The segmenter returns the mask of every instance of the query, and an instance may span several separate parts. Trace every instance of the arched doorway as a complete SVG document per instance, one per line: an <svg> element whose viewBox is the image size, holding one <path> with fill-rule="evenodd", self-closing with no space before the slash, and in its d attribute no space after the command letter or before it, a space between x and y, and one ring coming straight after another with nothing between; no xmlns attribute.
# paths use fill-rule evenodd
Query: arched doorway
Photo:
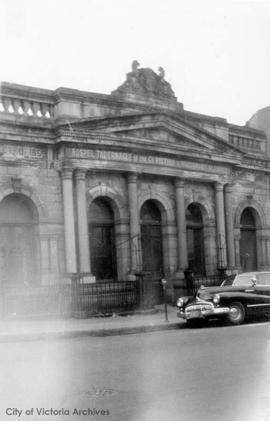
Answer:
<svg viewBox="0 0 270 421"><path fill-rule="evenodd" d="M37 231L37 221L38 223L37 211L34 204L29 198L22 194L10 194L3 199L0 204L0 277L2 282L10 284L15 283L25 285L38 281L39 275Z"/></svg>
<svg viewBox="0 0 270 421"><path fill-rule="evenodd" d="M152 288L147 291L151 296L152 303L156 304L162 301L162 294L160 281L163 275L163 261L162 236L161 221L162 223L161 213L156 203L152 200L147 200L142 206L140 215L141 219L141 236L142 258L142 270L147 273L148 287L151 283Z"/></svg>
<svg viewBox="0 0 270 421"><path fill-rule="evenodd" d="M195 275L205 275L205 263L204 244L203 221L201 210L199 206L195 204L190 204L186 211L187 238L188 260L188 265Z"/></svg>
<svg viewBox="0 0 270 421"><path fill-rule="evenodd" d="M102 198L97 198L91 203L88 214L89 230L89 237L91 260L91 269L92 273L96 278L97 280L110 281L116 280L117 276L115 242L114 217L113 211L107 200Z"/></svg>
<svg viewBox="0 0 270 421"><path fill-rule="evenodd" d="M240 230L240 263L243 271L257 270L257 256L256 233L256 224L254 215L254 211L251 207L246 207L243 211L241 215L240 222L241 227Z"/></svg>

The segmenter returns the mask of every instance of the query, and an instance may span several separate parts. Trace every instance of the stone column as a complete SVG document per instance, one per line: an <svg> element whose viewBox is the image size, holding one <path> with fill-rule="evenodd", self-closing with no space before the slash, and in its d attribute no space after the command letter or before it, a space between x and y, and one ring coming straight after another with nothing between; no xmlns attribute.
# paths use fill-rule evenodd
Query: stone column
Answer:
<svg viewBox="0 0 270 421"><path fill-rule="evenodd" d="M89 244L88 227L87 214L86 191L85 182L86 174L87 170L83 169L78 169L75 171L76 191L76 198L77 214L78 222L77 220L78 228L78 237L79 259L79 270L82 274L82 272L86 272L90 273L90 257Z"/></svg>
<svg viewBox="0 0 270 421"><path fill-rule="evenodd" d="M235 257L234 234L234 227L232 209L232 184L227 184L225 187L224 193L225 213L226 229L227 251L227 258L228 268L233 269L235 268Z"/></svg>
<svg viewBox="0 0 270 421"><path fill-rule="evenodd" d="M225 227L224 208L223 185L220 183L215 183L215 188L216 210L216 222L217 234L218 256L218 268L223 268L227 267L226 239L225 234Z"/></svg>
<svg viewBox="0 0 270 421"><path fill-rule="evenodd" d="M175 179L176 201L176 207L177 227L178 249L178 265L177 278L184 278L184 270L188 268L187 248L186 225L185 209L184 196L184 181L180 179Z"/></svg>
<svg viewBox="0 0 270 421"><path fill-rule="evenodd" d="M240 241L241 235L240 230L241 229L237 228L235 234L235 243L234 241L235 247L235 260L236 268L239 270L241 270L241 266L240 251Z"/></svg>
<svg viewBox="0 0 270 421"><path fill-rule="evenodd" d="M140 269L141 265L140 247L139 246L140 225L138 207L137 179L137 174L131 173L127 174L128 188L129 209L130 225L130 240L131 262L131 277L133 276L134 280L134 273Z"/></svg>
<svg viewBox="0 0 270 421"><path fill-rule="evenodd" d="M68 168L62 170L62 179L63 195L64 217L65 241L65 247L66 269L66 273L76 273L77 269L76 260L76 253L75 230L74 221L73 192L72 169L66 169Z"/></svg>
<svg viewBox="0 0 270 421"><path fill-rule="evenodd" d="M258 242L261 243L261 263L259 260L259 267L262 269L267 268L267 241L261 230L261 239L259 235L257 237ZM260 255L260 250L259 248L257 255L258 253L258 258ZM260 230L259 231L260 233Z"/></svg>

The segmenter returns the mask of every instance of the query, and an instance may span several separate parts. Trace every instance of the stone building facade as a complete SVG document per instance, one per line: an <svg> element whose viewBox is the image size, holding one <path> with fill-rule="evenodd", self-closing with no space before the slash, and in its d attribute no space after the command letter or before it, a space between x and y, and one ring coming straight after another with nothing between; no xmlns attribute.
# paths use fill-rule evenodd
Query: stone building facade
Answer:
<svg viewBox="0 0 270 421"><path fill-rule="evenodd" d="M162 68L157 73L134 62L125 82L109 95L97 94L62 87L54 91L7 83L1 83L0 120L0 272L1 282L45 285L66 282L71 273L84 273L84 282L116 282L135 279L136 274L145 270L153 281L159 281L163 275L169 280L169 290L172 294L176 286L183 283L184 272L188 267L198 276L209 276L224 268L230 273L237 270L270 269L270 201L269 197L270 165L268 154L268 139L265 131L250 124L242 127L230 124L224 119L189 112L178 102Z"/></svg>

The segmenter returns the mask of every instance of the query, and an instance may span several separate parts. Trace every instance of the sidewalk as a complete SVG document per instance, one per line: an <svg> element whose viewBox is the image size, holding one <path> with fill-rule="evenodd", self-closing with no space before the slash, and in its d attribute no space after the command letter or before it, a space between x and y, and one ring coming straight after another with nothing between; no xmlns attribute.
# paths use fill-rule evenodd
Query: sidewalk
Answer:
<svg viewBox="0 0 270 421"><path fill-rule="evenodd" d="M123 316L118 315L114 315L110 317L95 317L84 319L54 319L30 320L6 320L0 321L0 342L58 339L61 338L85 336L91 336L96 337L137 333L175 329L182 327L186 324L182 319L177 318L177 308L168 304L168 321L165 320L164 306L160 305L155 307L155 312L151 314L148 312Z"/></svg>

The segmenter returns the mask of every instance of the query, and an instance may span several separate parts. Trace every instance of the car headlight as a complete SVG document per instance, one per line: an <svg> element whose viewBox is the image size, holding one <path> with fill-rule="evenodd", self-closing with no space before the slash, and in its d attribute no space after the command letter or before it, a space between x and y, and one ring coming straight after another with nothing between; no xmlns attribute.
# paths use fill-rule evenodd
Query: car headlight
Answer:
<svg viewBox="0 0 270 421"><path fill-rule="evenodd" d="M184 300L181 298L180 297L177 301L176 305L178 305L176 306L180 308L183 307L184 303Z"/></svg>
<svg viewBox="0 0 270 421"><path fill-rule="evenodd" d="M215 296L213 298L213 302L214 304L218 304L220 301L220 295L219 294L215 294Z"/></svg>

